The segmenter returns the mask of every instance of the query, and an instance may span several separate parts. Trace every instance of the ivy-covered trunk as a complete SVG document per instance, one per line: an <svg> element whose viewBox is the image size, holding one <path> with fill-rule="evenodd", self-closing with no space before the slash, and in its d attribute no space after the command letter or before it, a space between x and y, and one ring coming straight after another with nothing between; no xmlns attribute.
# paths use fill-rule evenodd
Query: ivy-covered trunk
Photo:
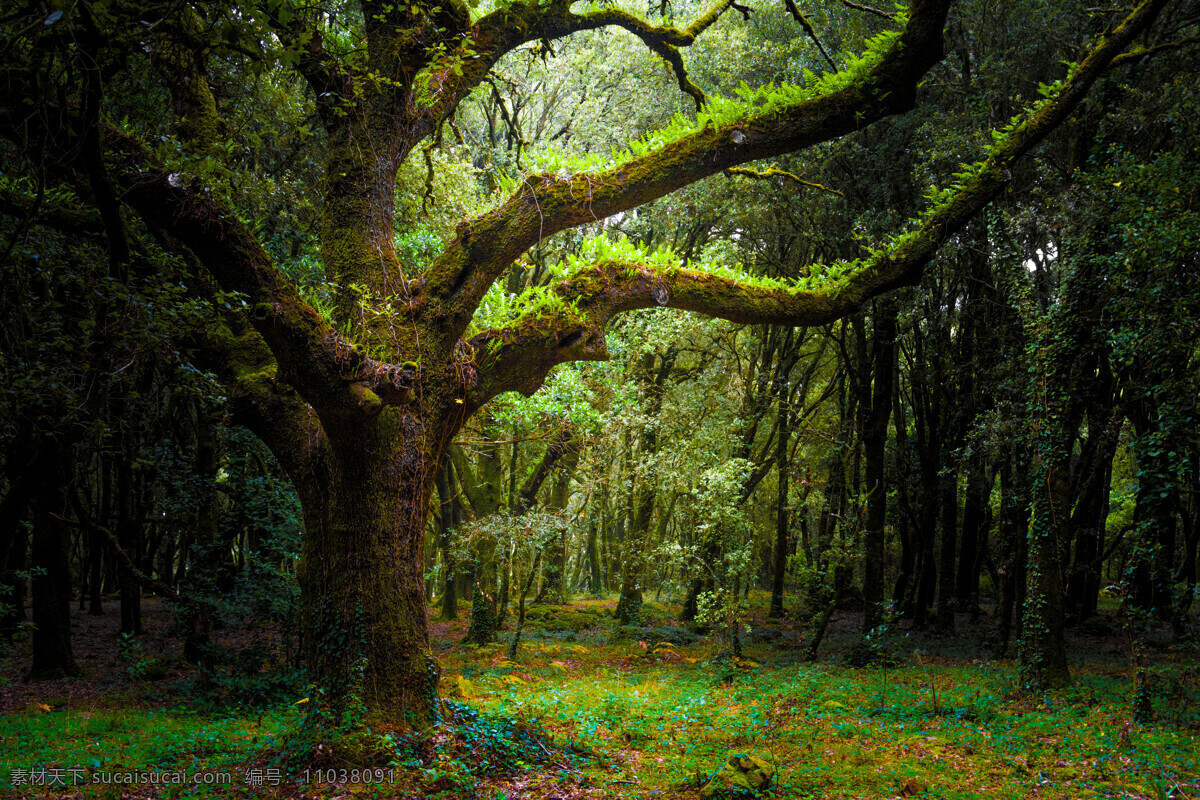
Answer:
<svg viewBox="0 0 1200 800"><path fill-rule="evenodd" d="M442 436L436 425L418 417L414 409L389 409L369 420L348 426L333 438L325 475L303 497L306 531L299 574L305 654L320 696L311 698L317 711L332 713L332 721L367 725L373 729L419 726L435 715L439 670L429 651L421 551Z"/></svg>
<svg viewBox="0 0 1200 800"><path fill-rule="evenodd" d="M614 615L621 625L630 624L639 615L643 600L642 591L645 586L645 570L650 541L650 525L656 498L656 478L651 467L658 447L657 431L651 423L643 429L638 455L642 460L643 471L638 480L636 492L631 500L632 510L629 534L623 544L621 593ZM661 357L658 369L653 368L656 358L654 351L644 354L641 368L644 376L650 379L643 384L647 399L647 415L650 420L656 418L661 408L663 385L674 364L675 350L671 349Z"/></svg>
<svg viewBox="0 0 1200 800"><path fill-rule="evenodd" d="M1023 616L1021 666L1022 678L1027 688L1042 689L1062 688L1071 682L1064 641L1064 589L1059 520L1066 517L1069 488L1069 449L1067 455L1048 463L1045 456L1034 456L1032 486L1044 487L1044 491L1034 493L1031 526L1028 535L1028 570L1029 592Z"/></svg>

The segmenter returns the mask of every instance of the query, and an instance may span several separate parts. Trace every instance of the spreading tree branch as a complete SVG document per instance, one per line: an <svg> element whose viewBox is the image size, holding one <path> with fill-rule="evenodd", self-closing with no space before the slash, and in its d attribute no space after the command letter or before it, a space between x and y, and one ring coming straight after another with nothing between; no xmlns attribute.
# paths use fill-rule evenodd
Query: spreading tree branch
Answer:
<svg viewBox="0 0 1200 800"><path fill-rule="evenodd" d="M1136 46L1113 59L1112 66L1123 66L1136 63L1146 58L1155 56L1162 53L1180 49L1200 42L1200 37L1193 36L1152 46Z"/></svg>
<svg viewBox="0 0 1200 800"><path fill-rule="evenodd" d="M863 11L880 17L886 19L890 20L894 19L894 13L888 12L869 6L848 0L841 0L842 4L850 8Z"/></svg>
<svg viewBox="0 0 1200 800"><path fill-rule="evenodd" d="M434 130L489 73L502 57L520 46L537 41L550 42L579 32L610 27L622 28L636 36L671 67L682 90L694 99L698 108L704 103L704 94L688 77L678 48L690 46L730 8L735 8L745 15L749 12L731 0L719 0L687 27L655 26L621 9L605 8L582 14L571 13L569 0L561 0L548 4L530 0L510 4L483 17L455 52L426 67L430 97L417 122L426 133Z"/></svg>
<svg viewBox="0 0 1200 800"><path fill-rule="evenodd" d="M942 56L942 29L950 0L927 0L915 3L908 26L871 68L841 88L767 112L748 111L746 118L721 125L709 124L675 142L599 174L566 176L531 175L505 204L486 215L460 225L457 235L426 272L430 308L447 318L446 336L460 337L486 291L515 259L543 238L564 229L599 220L663 196L693 182L747 162L782 155L849 134L883 118L909 110L915 103L916 84Z"/></svg>
<svg viewBox="0 0 1200 800"><path fill-rule="evenodd" d="M1145 0L1106 38L1097 44L1055 93L1034 107L993 149L956 191L925 214L916 228L854 266L847 275L818 282L811 288L792 288L773 283L755 283L682 268L611 260L598 262L553 287L561 301L555 312L520 319L507 328L485 331L470 340L479 364L479 384L469 401L474 408L506 390L533 393L555 365L571 361L606 358L604 330L610 318L625 311L662 306L697 312L741 323L811 326L826 324L860 309L867 301L891 289L915 283L940 246L1009 185L1012 165L1046 138L1074 110L1116 57L1149 25L1168 0Z"/></svg>

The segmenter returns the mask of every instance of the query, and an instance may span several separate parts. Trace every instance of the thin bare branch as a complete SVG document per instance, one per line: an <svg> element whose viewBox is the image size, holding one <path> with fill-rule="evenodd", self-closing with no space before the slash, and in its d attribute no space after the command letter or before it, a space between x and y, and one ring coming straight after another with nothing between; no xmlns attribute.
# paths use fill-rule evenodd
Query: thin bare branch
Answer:
<svg viewBox="0 0 1200 800"><path fill-rule="evenodd" d="M784 0L785 6L787 10L794 20L799 24L814 43L820 53L834 72L837 72L837 66L821 42L812 24L807 18L799 9L794 0Z"/></svg>
<svg viewBox="0 0 1200 800"><path fill-rule="evenodd" d="M807 187L830 193L841 197L845 196L843 192L825 186L821 184L805 180L791 172L779 169L773 167L763 171L748 168L734 167L726 170L726 174L752 178L758 180L785 179Z"/></svg>
<svg viewBox="0 0 1200 800"><path fill-rule="evenodd" d="M862 11L890 20L894 20L895 14L849 0L841 0L842 4L850 8Z"/></svg>

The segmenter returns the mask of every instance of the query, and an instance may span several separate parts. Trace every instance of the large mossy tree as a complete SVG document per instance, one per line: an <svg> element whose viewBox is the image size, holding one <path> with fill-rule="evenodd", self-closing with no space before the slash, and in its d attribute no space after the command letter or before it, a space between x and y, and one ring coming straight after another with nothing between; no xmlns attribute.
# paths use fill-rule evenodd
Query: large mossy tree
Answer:
<svg viewBox="0 0 1200 800"><path fill-rule="evenodd" d="M506 324L471 333L469 327L486 293L522 255L550 235L615 215L737 166L794 152L847 135L916 106L922 78L939 63L950 0L915 0L861 56L805 87L767 87L711 104L686 74L682 52L729 13L789 14L802 23L799 7L753 9L719 0L687 27L657 25L611 6L574 11L571 0L506 2L479 16L458 1L313 5L269 0L241 9L218 3L134 3L94 0L60 13L34 4L5 18L0 131L25 157L29 181L7 185L8 201L49 219L54 204L91 206L103 225L114 278L140 266L146 246L160 247L187 265L189 292L212 300L213 318L197 348L224 383L236 417L256 432L284 464L301 498L306 529L300 575L305 653L319 691L313 703L340 719L350 710L375 727L412 725L436 715L438 668L428 648L422 550L431 496L442 454L468 418L502 392L534 393L557 364L606 358L605 327L619 313L663 305L753 324L814 325L836 320L890 289L914 282L938 248L1008 184L1010 166L1062 122L1114 60L1123 58L1167 2L1145 1L1094 43L1084 59L1029 112L998 135L986 159L968 170L911 228L856 262L816 267L804 283L765 281L708 273L630 250L579 267ZM396 174L515 49L602 28L624 29L664 60L700 111L598 167L529 174L492 210L461 222L442 251L420 269L397 251ZM329 306L319 309L270 254L262 225L248 224L237 201L238 174L255 166L232 162L222 106L253 70L294 71L310 93L323 138L317 237L324 277L339 289ZM141 90L146 118L171 114L173 135L165 148L112 112ZM1048 613L1039 663L1049 684L1061 680L1061 622ZM1056 547L1037 548L1040 597L1061 595Z"/></svg>

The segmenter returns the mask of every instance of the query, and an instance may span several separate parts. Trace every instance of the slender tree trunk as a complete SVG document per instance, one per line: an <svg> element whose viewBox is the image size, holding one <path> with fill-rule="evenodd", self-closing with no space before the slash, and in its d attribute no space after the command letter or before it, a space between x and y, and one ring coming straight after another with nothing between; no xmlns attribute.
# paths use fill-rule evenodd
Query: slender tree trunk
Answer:
<svg viewBox="0 0 1200 800"><path fill-rule="evenodd" d="M448 457L444 456L435 481L439 504L438 529L438 543L443 555L444 572L441 619L446 620L456 620L458 616L457 599L457 571L450 545L449 534L451 522L453 499L451 485L451 463Z"/></svg>
<svg viewBox="0 0 1200 800"><path fill-rule="evenodd" d="M1026 685L1035 688L1060 688L1071 683L1064 641L1064 601L1063 568L1057 520L1063 520L1067 512L1066 497L1069 490L1069 463L1061 460L1052 465L1041 463L1035 456L1033 471L1034 496L1031 526L1028 537L1028 575L1030 594L1024 612L1022 647L1022 675Z"/></svg>
<svg viewBox="0 0 1200 800"><path fill-rule="evenodd" d="M7 641L11 641L19 626L25 619L28 537L26 518L29 502L28 486L22 481L12 483L0 504L0 635Z"/></svg>
<svg viewBox="0 0 1200 800"><path fill-rule="evenodd" d="M543 586L537 597L537 602L566 603L568 599L566 583L567 530L564 526L562 536L547 546L544 560L543 575ZM558 451L554 458L554 480L547 506L561 512L566 510L570 492L570 481L579 460L579 450L569 431L559 444L552 444L551 448Z"/></svg>
<svg viewBox="0 0 1200 800"><path fill-rule="evenodd" d="M948 451L944 449L943 454L944 471L939 481L938 498L941 521L940 529L941 539L939 567L940 576L937 604L937 626L953 633L955 608L954 589L954 580L956 563L958 520L958 472Z"/></svg>
<svg viewBox="0 0 1200 800"><path fill-rule="evenodd" d="M89 550L89 560L88 564L89 574L89 616L102 616L104 613L102 601L102 560L105 543L101 534L93 532L88 536Z"/></svg>
<svg viewBox="0 0 1200 800"><path fill-rule="evenodd" d="M132 453L126 452L123 457L114 462L116 473L116 492L117 534L121 547L136 563L140 564L141 532L139 523L135 516L133 462ZM141 609L141 588L134 579L122 571L117 578L120 599L121 633L138 635L142 633Z"/></svg>
<svg viewBox="0 0 1200 800"><path fill-rule="evenodd" d="M621 594L615 613L616 618L620 624L628 624L638 615L643 601L642 592L646 578L645 571L647 552L651 544L649 540L650 526L655 504L657 479L652 470L658 442L656 424L661 405L664 384L674 362L674 351L668 351L661 359L658 369L654 370L655 353L649 352L643 360L642 371L651 379L646 381L647 405L647 416L651 422L643 429L638 456L643 470L637 482L630 527L622 547L623 552Z"/></svg>
<svg viewBox="0 0 1200 800"><path fill-rule="evenodd" d="M1074 556L1066 589L1066 609L1073 619L1081 621L1096 612L1101 585L1100 574L1104 543L1104 529L1108 514L1112 472L1112 461L1116 452L1120 429L1121 418L1108 419L1111 408L1089 410L1089 427L1092 432L1083 450L1091 453L1091 457L1085 460L1086 473L1079 477L1080 488L1070 520L1070 530L1074 532L1075 545ZM1094 412L1102 412L1101 418Z"/></svg>
<svg viewBox="0 0 1200 800"><path fill-rule="evenodd" d="M215 427L219 420L212 414L197 408L196 417L196 437L195 470L202 488L196 517L194 533L201 569L193 570L193 588L203 594L222 595L231 588L233 565L220 534L220 512L216 482L220 465L220 443ZM200 601L192 607L191 626L184 647L185 655L190 663L200 665L203 679L208 680L211 675L213 656L210 643L214 622L214 609L211 603ZM130 551L126 550L140 569L141 564Z"/></svg>
<svg viewBox="0 0 1200 800"><path fill-rule="evenodd" d="M66 523L61 521L66 509L65 473L59 444L45 445L40 458L41 488L34 501L34 529L32 549L32 566L36 571L32 579L33 618L32 665L27 680L38 681L82 674L73 657L70 623L71 580L69 562L69 534Z"/></svg>
<svg viewBox="0 0 1200 800"><path fill-rule="evenodd" d="M518 650L525 620L526 606L526 600L539 571L543 557L543 550L539 549L532 564L518 601L517 621L513 637L507 651L507 656L510 660L516 657Z"/></svg>
<svg viewBox="0 0 1200 800"><path fill-rule="evenodd" d="M474 563L473 576L474 591L472 596L471 619L465 641L480 645L491 643L502 622L502 612L507 606L507 571L504 577L503 592L498 587L499 562L497 541L486 537L473 548L472 555ZM472 471L464 454L458 448L451 448L451 455L459 482L471 505L476 520L484 520L501 510L505 489L500 446L489 440L478 448L477 468ZM509 463L516 464L517 443L513 443L514 455ZM490 420L484 427L485 431L491 430Z"/></svg>
<svg viewBox="0 0 1200 800"><path fill-rule="evenodd" d="M913 514L910 499L908 471L909 467L906 414L900 390L900 381L898 377L894 382L893 411L894 416L895 444L896 483L898 488L899 504L903 513L896 514L896 527L901 550L898 574L892 590L892 601L896 609L906 617L912 610L911 593L917 566L916 538L910 525ZM895 368L898 347L893 352L893 363Z"/></svg>
<svg viewBox="0 0 1200 800"><path fill-rule="evenodd" d="M629 624L638 614L642 605L646 566L646 552L650 544L648 535L654 507L654 488L648 484L653 479L644 476L637 491L633 517L623 545L621 592L616 611L616 618L620 624Z"/></svg>
<svg viewBox="0 0 1200 800"><path fill-rule="evenodd" d="M897 332L897 308L894 298L877 303L874 324L873 349L873 391L870 410L864 429L864 441L867 502L863 595L864 603L863 633L867 633L880 624L885 580L885 530L887 506L886 457L887 428L892 409L894 349Z"/></svg>
<svg viewBox="0 0 1200 800"><path fill-rule="evenodd" d="M1012 625L1015 612L1019 625L1024 598L1027 528L1029 504L1026 485L1022 478L1026 465L1021 453L1017 451L1009 454L1000 467L1001 494L997 546L999 557L998 573L1000 578L999 597L997 612L997 639L995 653L997 657L1005 657L1012 637Z"/></svg>
<svg viewBox="0 0 1200 800"><path fill-rule="evenodd" d="M594 513L589 518L587 540L587 549L586 553L589 571L589 580L588 587L591 594L597 596L602 592L603 584L603 574L599 550L598 533L599 524Z"/></svg>
<svg viewBox="0 0 1200 800"><path fill-rule="evenodd" d="M1194 441L1190 447L1189 462L1190 481L1184 507L1181 511L1183 527L1185 553L1176 581L1185 585L1185 591L1178 614L1183 617L1190 613L1196 593L1198 551L1200 551L1200 450Z"/></svg>
<svg viewBox="0 0 1200 800"><path fill-rule="evenodd" d="M929 385L925 375L923 352L924 339L918 327L914 327L915 362L911 370L919 478L917 497L919 511L914 535L917 541L917 583L913 607L913 625L920 628L927 624L932 614L938 579L935 551L937 524L937 495L940 446L941 403L939 390Z"/></svg>
<svg viewBox="0 0 1200 800"><path fill-rule="evenodd" d="M772 574L772 594L769 616L778 619L784 615L784 590L787 565L789 526L788 492L789 488L788 449L791 411L787 402L789 392L784 391L779 394L779 402L775 459L777 471L776 530L773 553Z"/></svg>
<svg viewBox="0 0 1200 800"><path fill-rule="evenodd" d="M973 453L969 463L961 529L962 533L962 547L956 583L956 600L959 610L969 612L973 618L979 614L979 579L982 560L988 504L994 475L990 474L981 453Z"/></svg>

